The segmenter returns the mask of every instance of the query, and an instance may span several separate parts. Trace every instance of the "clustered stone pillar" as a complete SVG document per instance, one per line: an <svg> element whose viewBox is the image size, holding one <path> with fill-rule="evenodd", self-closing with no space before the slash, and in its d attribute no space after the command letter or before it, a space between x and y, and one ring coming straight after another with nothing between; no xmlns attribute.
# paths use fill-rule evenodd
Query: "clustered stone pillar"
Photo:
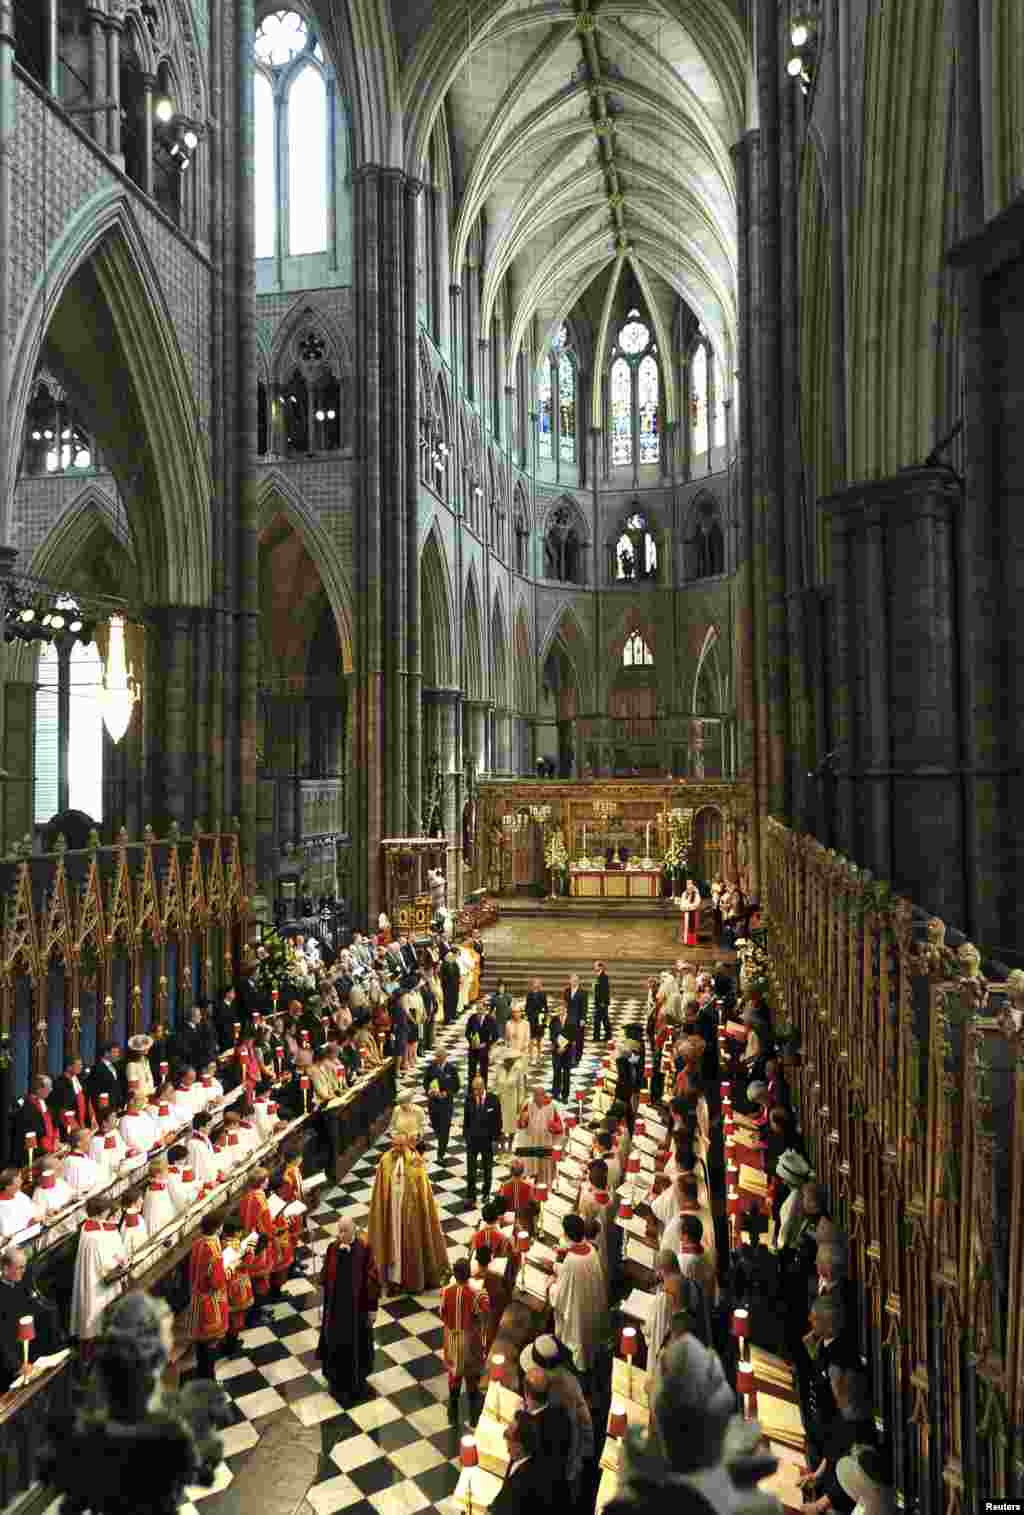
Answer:
<svg viewBox="0 0 1024 1515"><path fill-rule="evenodd" d="M100 9L89 7L87 11L89 30L90 62L90 100L92 107L92 134L100 149L106 149L108 140L106 100L107 94L107 63L105 37L106 14Z"/></svg>
<svg viewBox="0 0 1024 1515"><path fill-rule="evenodd" d="M837 841L841 849L946 920L962 919L964 897L962 846L963 775L959 763L958 715L948 693L955 683L957 616L953 554L960 494L946 471L921 467L881 481L853 486L825 502L833 532L835 741L841 756L837 773Z"/></svg>

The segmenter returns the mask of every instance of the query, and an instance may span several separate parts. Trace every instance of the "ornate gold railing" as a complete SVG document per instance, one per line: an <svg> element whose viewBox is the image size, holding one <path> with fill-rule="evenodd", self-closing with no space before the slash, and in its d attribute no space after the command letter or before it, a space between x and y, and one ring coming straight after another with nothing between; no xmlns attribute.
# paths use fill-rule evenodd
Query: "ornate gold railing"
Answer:
<svg viewBox="0 0 1024 1515"><path fill-rule="evenodd" d="M1024 1040L1019 1028L1024 1001L1014 974L1008 983L988 982L978 973L978 954L968 942L955 952L945 944L945 925L933 919L915 940L913 907L847 860L769 820L765 832L763 895L778 1021L790 1024L801 1049L793 1083L810 1155L849 1236L863 1304L861 1339L872 1370L876 1403L894 1446L897 1487L903 1507L959 1515L1020 1495L1024 1484Z"/></svg>
<svg viewBox="0 0 1024 1515"><path fill-rule="evenodd" d="M176 832L158 839L148 827L142 841L131 843L123 830L116 845L20 857L0 862L0 887L5 903L0 931L0 1030L5 1038L29 1036L31 1072L47 1070L52 1035L62 1036L64 1061L79 1054L83 1026L89 1024L90 1042L141 1031L148 1025L168 1024L168 1015L200 993L211 993L234 976L247 929L248 905L237 833L202 833L198 827L189 837Z"/></svg>

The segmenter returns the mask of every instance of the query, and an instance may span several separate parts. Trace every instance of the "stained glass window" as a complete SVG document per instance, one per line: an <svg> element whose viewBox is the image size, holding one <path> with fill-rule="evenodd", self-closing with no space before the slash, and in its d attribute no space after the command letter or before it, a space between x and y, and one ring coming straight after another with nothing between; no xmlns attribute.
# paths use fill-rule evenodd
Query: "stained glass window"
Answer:
<svg viewBox="0 0 1024 1515"><path fill-rule="evenodd" d="M298 255L323 251L327 244L327 172L328 150L327 93L324 78L318 68L310 64L300 70L290 88L288 98L289 174L290 213L290 253Z"/></svg>
<svg viewBox="0 0 1024 1515"><path fill-rule="evenodd" d="M612 364L610 390L611 430L611 466L629 465L632 461L633 453L632 426L632 380L630 368L625 359L620 357Z"/></svg>
<svg viewBox="0 0 1024 1515"><path fill-rule="evenodd" d="M269 14L259 26L256 35L254 49L257 59L270 66L282 66L300 53L307 46L308 32L306 22L295 12L283 10Z"/></svg>
<svg viewBox="0 0 1024 1515"><path fill-rule="evenodd" d="M570 357L563 351L558 364L559 410L559 451L561 459L571 463L575 462L576 438L575 393L575 369Z"/></svg>
<svg viewBox="0 0 1024 1515"><path fill-rule="evenodd" d="M540 371L538 385L538 455L541 460L551 460L553 456L553 410L550 366L546 361Z"/></svg>
<svg viewBox="0 0 1024 1515"><path fill-rule="evenodd" d="M623 650L623 667L636 667L653 666L653 656L650 649L640 634L635 631L626 638Z"/></svg>
<svg viewBox="0 0 1024 1515"><path fill-rule="evenodd" d="M644 351L650 342L650 330L639 318L637 311L631 311L627 320L619 335L619 346L623 352L634 356Z"/></svg>
<svg viewBox="0 0 1024 1515"><path fill-rule="evenodd" d="M639 445L639 460L641 464L659 462L658 404L659 392L659 378L657 362L653 356L649 355L643 358L639 366L638 381Z"/></svg>
<svg viewBox="0 0 1024 1515"><path fill-rule="evenodd" d="M254 80L254 174L253 178L255 203L255 256L259 258L272 257L275 252L277 201L274 89L266 75L256 69Z"/></svg>
<svg viewBox="0 0 1024 1515"><path fill-rule="evenodd" d="M692 454L695 458L706 453L708 449L707 382L708 376L706 347L702 344L697 349L691 362L691 420Z"/></svg>

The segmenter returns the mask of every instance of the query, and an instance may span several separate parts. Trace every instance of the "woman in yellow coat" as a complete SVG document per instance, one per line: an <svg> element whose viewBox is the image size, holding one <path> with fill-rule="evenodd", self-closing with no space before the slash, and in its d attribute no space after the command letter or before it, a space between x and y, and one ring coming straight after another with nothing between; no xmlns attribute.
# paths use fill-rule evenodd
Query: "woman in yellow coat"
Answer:
<svg viewBox="0 0 1024 1515"><path fill-rule="evenodd" d="M404 1135L394 1134L392 1149L384 1154L378 1166L371 1202L368 1226L370 1247L392 1292L424 1293L435 1288L448 1276L449 1270L445 1238L441 1228L432 1189L421 1156L408 1143Z"/></svg>

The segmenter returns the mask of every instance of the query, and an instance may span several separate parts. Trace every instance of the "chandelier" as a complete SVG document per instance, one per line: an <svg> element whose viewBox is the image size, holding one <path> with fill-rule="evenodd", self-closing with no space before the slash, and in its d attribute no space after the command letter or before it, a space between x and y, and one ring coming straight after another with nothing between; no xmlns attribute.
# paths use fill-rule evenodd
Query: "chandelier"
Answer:
<svg viewBox="0 0 1024 1515"><path fill-rule="evenodd" d="M529 806L530 816L533 822L542 826L547 822L551 814L551 806L548 804L534 805Z"/></svg>
<svg viewBox="0 0 1024 1515"><path fill-rule="evenodd" d="M593 810L596 816L602 820L607 821L617 814L619 810L619 806L618 802L611 800L597 800L593 802Z"/></svg>
<svg viewBox="0 0 1024 1515"><path fill-rule="evenodd" d="M120 742L127 730L139 692L131 667L127 664L125 646L125 621L121 615L111 616L109 627L109 644L103 680L96 694L105 726L115 744Z"/></svg>

